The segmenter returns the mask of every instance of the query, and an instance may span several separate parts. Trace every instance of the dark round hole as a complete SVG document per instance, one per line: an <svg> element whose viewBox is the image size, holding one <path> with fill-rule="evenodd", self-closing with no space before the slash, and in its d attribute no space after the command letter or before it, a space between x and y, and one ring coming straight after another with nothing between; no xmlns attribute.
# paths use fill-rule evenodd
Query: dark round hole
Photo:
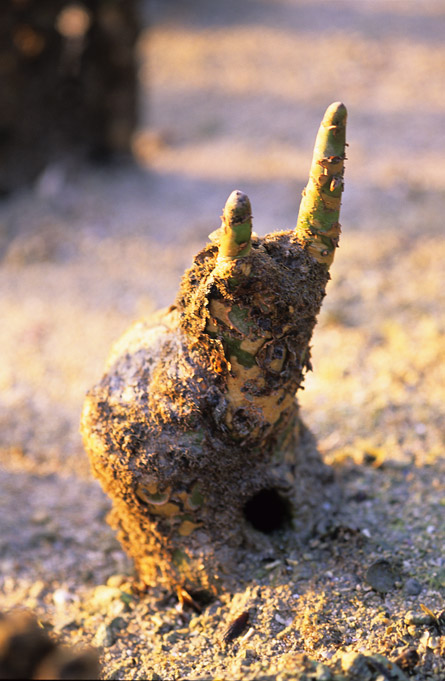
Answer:
<svg viewBox="0 0 445 681"><path fill-rule="evenodd" d="M203 589L197 590L191 590L190 594L195 602L203 609L213 603L215 599L215 595L209 590Z"/></svg>
<svg viewBox="0 0 445 681"><path fill-rule="evenodd" d="M246 518L252 525L256 529L267 534L284 528L288 523L290 519L290 510L289 503L279 495L274 488L260 490L244 505L244 514Z"/></svg>

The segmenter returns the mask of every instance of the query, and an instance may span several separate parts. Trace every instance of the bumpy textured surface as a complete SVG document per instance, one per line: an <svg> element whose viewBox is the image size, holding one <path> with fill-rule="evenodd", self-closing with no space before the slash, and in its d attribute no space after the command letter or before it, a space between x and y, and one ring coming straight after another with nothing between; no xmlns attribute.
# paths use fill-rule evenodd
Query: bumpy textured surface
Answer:
<svg viewBox="0 0 445 681"><path fill-rule="evenodd" d="M336 496L328 470L321 461L311 437L302 425L295 396L310 365L310 341L324 295L340 227L338 221L343 178L346 108L338 101L327 108L317 135L309 182L305 190L295 231L273 233L261 239L253 235L250 199L238 189L231 193L224 208L221 227L210 235L213 244L204 248L184 275L176 303L165 312L134 326L113 349L103 381L89 393L83 412L82 430L94 471L114 503L111 521L118 529L121 542L134 559L140 578L147 584L159 583L215 591L243 568L243 552L251 550L248 560L262 560L272 549L274 531L279 543L306 539L332 508Z"/></svg>
<svg viewBox="0 0 445 681"><path fill-rule="evenodd" d="M83 415L82 429L94 470L114 502L111 521L119 530L119 537L146 583L180 583L192 589L214 587L237 572L244 548L255 548L258 561L270 550L274 530L295 529L286 539L305 538L332 506L334 495L329 472L322 464L311 436L300 423L295 393L310 362L309 343L329 275L326 269L305 251L290 231L253 239L251 252L241 259L219 262L215 245L204 247L184 276L176 305L152 319L136 323L113 348L103 380L89 393Z"/></svg>

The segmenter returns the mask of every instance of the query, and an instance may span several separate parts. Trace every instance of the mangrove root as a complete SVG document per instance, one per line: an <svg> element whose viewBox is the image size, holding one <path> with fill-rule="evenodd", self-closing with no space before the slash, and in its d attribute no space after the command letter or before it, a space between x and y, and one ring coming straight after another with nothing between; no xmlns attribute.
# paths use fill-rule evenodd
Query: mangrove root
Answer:
<svg viewBox="0 0 445 681"><path fill-rule="evenodd" d="M338 495L331 471L323 464L311 435L302 423L295 394L302 385L305 373L310 367L310 341L329 278L329 270L341 230L338 221L343 178L346 113L344 105L336 102L327 109L317 137L309 182L305 189L296 230L275 232L260 238L252 233L251 203L246 195L235 190L225 204L221 227L210 235L212 241L199 252L183 278L175 304L151 318L135 323L112 349L103 379L88 394L82 414L82 432L93 470L114 502L109 522L118 529L119 540L133 559L141 579L147 584L179 586L192 591L204 588L215 591L250 564L263 560L285 542L304 541L332 512Z"/></svg>

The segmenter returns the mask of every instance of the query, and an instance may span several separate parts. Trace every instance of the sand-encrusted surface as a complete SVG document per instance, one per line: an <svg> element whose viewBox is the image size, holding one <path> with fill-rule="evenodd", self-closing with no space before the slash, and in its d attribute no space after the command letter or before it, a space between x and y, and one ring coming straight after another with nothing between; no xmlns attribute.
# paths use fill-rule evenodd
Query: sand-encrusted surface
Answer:
<svg viewBox="0 0 445 681"><path fill-rule="evenodd" d="M34 188L0 204L1 293L0 496L0 609L24 606L36 612L45 626L68 642L101 646L104 678L205 679L302 678L303 654L338 673L342 667L370 679L382 673L378 660L348 658L348 652L380 653L393 661L407 645L420 656L410 673L416 681L444 679L444 624L422 611L421 603L437 617L442 612L445 587L444 468L445 292L443 216L445 212L444 117L445 109L445 11L441 2L382 1L296 2L287 0L210 3L202 1L153 3L151 31L141 39L141 83L151 89L142 100L143 122L134 146L142 167L86 170L66 166L50 168ZM344 485L346 501L335 532L313 538L305 551L271 559L253 575L245 565L245 582L206 607L202 614L178 611L176 596L154 591L140 597L131 591L132 567L105 521L110 505L90 473L77 429L85 392L100 377L109 348L132 321L172 302L182 273L218 224L224 201L233 189L242 189L252 200L255 230L260 234L293 226L309 168L314 136L327 104L342 99L349 110L348 158L342 216L343 234L313 342L313 371L300 398L304 417ZM250 621L241 636L228 646L218 644L231 620L248 610ZM318 680L332 673L318 666Z"/></svg>

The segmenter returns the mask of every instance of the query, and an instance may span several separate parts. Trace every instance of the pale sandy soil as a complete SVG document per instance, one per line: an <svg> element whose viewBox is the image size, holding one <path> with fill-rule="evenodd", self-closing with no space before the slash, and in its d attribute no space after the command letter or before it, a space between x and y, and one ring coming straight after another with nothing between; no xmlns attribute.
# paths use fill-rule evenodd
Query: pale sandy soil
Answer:
<svg viewBox="0 0 445 681"><path fill-rule="evenodd" d="M134 150L141 166L92 171L69 166L49 168L35 187L0 204L0 312L2 321L0 339L0 610L25 605L66 642L101 646L104 678L200 679L333 678L325 668L302 677L302 653L339 673L345 651L381 652L391 660L408 644L421 656L412 677L418 681L445 679L445 625L413 624L407 611L421 612L421 603L437 614L444 608L445 580L444 404L445 400L445 163L445 10L442 2L344 0L252 0L216 2L152 2L150 32L141 36L142 119ZM77 429L84 393L99 378L110 345L133 319L172 302L183 269L217 226L226 197L236 187L250 194L257 233L293 226L309 166L314 137L325 107L339 99L349 107L349 145L342 219L343 233L325 303L313 340L313 371L300 398L305 418L344 485L345 500L336 535L315 538L302 555L275 555L261 574L249 575L236 593L225 595L200 615L178 612L174 597L162 600L158 592L139 599L128 594L132 568L104 520L110 504L91 475ZM375 592L365 579L367 567L380 558L388 559L396 574L395 585L385 597ZM243 610L249 610L252 630L248 638L225 650L217 644L228 622ZM382 672L366 668L370 680Z"/></svg>

